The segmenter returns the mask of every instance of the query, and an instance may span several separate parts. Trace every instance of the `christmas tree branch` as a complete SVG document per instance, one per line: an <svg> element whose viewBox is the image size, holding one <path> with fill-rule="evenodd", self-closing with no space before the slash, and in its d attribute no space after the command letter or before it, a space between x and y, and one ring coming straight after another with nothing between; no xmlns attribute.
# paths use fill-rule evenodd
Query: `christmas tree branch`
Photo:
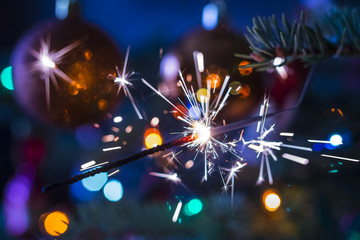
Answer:
<svg viewBox="0 0 360 240"><path fill-rule="evenodd" d="M295 60L301 60L307 64L311 64L327 58L336 57L360 56L360 9L339 9L335 8L325 15L325 25L329 30L328 35L324 34L321 27L315 22L312 24L305 23L304 13L301 11L300 22L294 21L291 25L284 14L282 15L281 26L274 15L268 18L263 17L253 18L253 27L248 29L249 34L244 34L252 51L251 55L237 54L234 55L242 58L253 59L258 63L251 63L247 65L238 67L243 68L253 67L260 71L266 70L284 65ZM274 59L278 57L282 59L281 64L275 64Z"/></svg>

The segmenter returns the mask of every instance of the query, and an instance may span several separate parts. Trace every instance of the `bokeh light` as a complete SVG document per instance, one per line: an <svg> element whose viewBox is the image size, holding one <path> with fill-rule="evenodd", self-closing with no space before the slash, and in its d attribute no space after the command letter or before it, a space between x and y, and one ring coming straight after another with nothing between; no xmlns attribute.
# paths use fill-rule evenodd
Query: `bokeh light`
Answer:
<svg viewBox="0 0 360 240"><path fill-rule="evenodd" d="M68 228L69 220L66 214L58 211L54 211L56 212L49 213L46 217L45 215L44 226L45 230L49 235L54 236L59 236L64 233L65 233Z"/></svg>
<svg viewBox="0 0 360 240"><path fill-rule="evenodd" d="M196 215L196 214L200 213L203 207L203 206L202 202L198 199L197 200L196 198L191 200L185 205L184 210L185 215L190 216Z"/></svg>
<svg viewBox="0 0 360 240"><path fill-rule="evenodd" d="M0 76L2 85L7 89L10 90L14 90L12 76L12 66L7 66L9 67L4 68Z"/></svg>
<svg viewBox="0 0 360 240"><path fill-rule="evenodd" d="M103 193L107 200L114 202L116 202L120 200L122 198L123 194L123 189L122 185L119 181L115 180L110 180L105 186L103 190Z"/></svg>
<svg viewBox="0 0 360 240"><path fill-rule="evenodd" d="M133 128L130 124L129 127L128 125L125 129L125 132L129 134L130 133L132 132Z"/></svg>
<svg viewBox="0 0 360 240"><path fill-rule="evenodd" d="M113 120L114 122L115 123L119 123L124 119L120 116L116 116L116 118L115 116Z"/></svg>
<svg viewBox="0 0 360 240"><path fill-rule="evenodd" d="M99 191L104 185L107 182L108 178L108 174L105 172L101 173L91 176L81 180L83 186L89 191Z"/></svg>
<svg viewBox="0 0 360 240"><path fill-rule="evenodd" d="M29 216L27 204L29 198L31 187L31 183L28 177L24 175L17 175L9 181L5 187L4 196L3 206L5 225L7 233L13 236L19 236L23 234L27 230L29 226Z"/></svg>
<svg viewBox="0 0 360 240"><path fill-rule="evenodd" d="M253 69L254 68L248 67L250 68L239 68L239 71L241 75L246 76L250 75L252 73ZM242 61L241 63L240 61L239 67L245 66L249 64L251 62L246 61Z"/></svg>
<svg viewBox="0 0 360 240"><path fill-rule="evenodd" d="M61 20L65 19L68 15L69 6L70 2L70 0L56 0L55 7L55 14L57 18Z"/></svg>
<svg viewBox="0 0 360 240"><path fill-rule="evenodd" d="M185 164L186 165L184 165L186 169L189 169L193 167L194 166L194 162L192 160L188 160Z"/></svg>
<svg viewBox="0 0 360 240"><path fill-rule="evenodd" d="M177 77L180 66L179 60L177 59L175 55L171 54L166 54L168 55L165 55L161 62L160 67L160 73L163 79L163 80L168 81L174 80Z"/></svg>
<svg viewBox="0 0 360 240"><path fill-rule="evenodd" d="M150 123L152 127L156 127L159 123L159 121L160 121L158 117L154 117L154 119L153 117Z"/></svg>
<svg viewBox="0 0 360 240"><path fill-rule="evenodd" d="M217 88L219 87L221 83L221 79L220 79L219 75L215 74L211 74L206 78L206 82L210 82L211 86L211 88Z"/></svg>
<svg viewBox="0 0 360 240"><path fill-rule="evenodd" d="M30 194L30 189L31 185L29 179L22 175L18 175L15 177L10 181L8 183L5 188L5 197L8 202L13 205L17 206L26 204Z"/></svg>
<svg viewBox="0 0 360 240"><path fill-rule="evenodd" d="M238 95L240 94L242 89L242 84L241 86L240 82L236 81L232 81L229 85L230 88L231 86L230 94L234 95Z"/></svg>
<svg viewBox="0 0 360 240"><path fill-rule="evenodd" d="M271 190L267 190L263 195L263 201L264 205L267 210L272 212L277 210L280 206L281 204L281 200L280 196L273 191Z"/></svg>
<svg viewBox="0 0 360 240"><path fill-rule="evenodd" d="M175 118L178 119L178 117L184 115L182 114L187 114L187 110L183 105L179 104L176 105L176 107L182 112L179 112L175 107L172 112L172 113Z"/></svg>
<svg viewBox="0 0 360 240"><path fill-rule="evenodd" d="M162 144L162 138L160 132L155 128L150 128L146 130L144 135L145 139L145 147L149 149Z"/></svg>
<svg viewBox="0 0 360 240"><path fill-rule="evenodd" d="M330 138L329 140L331 145L335 146L339 146L339 145L343 144L343 140L341 135L337 134L333 134Z"/></svg>
<svg viewBox="0 0 360 240"><path fill-rule="evenodd" d="M5 226L8 233L13 236L19 236L21 235L28 229L29 225L29 215L27 207L24 205L14 205L6 203L4 203L4 212L6 224Z"/></svg>
<svg viewBox="0 0 360 240"><path fill-rule="evenodd" d="M202 102L204 102L205 103L208 96L208 92L207 89L203 88L200 88L196 93L197 100L201 103Z"/></svg>
<svg viewBox="0 0 360 240"><path fill-rule="evenodd" d="M202 17L202 24L204 28L205 29L209 31L215 29L218 23L219 14L219 10L216 4L210 3L203 8Z"/></svg>

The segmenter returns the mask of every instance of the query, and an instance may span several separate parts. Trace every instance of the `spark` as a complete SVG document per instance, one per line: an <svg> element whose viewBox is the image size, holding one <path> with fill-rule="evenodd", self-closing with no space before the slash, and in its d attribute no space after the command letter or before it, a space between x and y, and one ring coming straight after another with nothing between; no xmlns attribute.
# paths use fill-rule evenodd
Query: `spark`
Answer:
<svg viewBox="0 0 360 240"><path fill-rule="evenodd" d="M181 182L181 180L178 176L177 173L168 174L155 172L150 172L149 175L153 176L167 179L174 182Z"/></svg>
<svg viewBox="0 0 360 240"><path fill-rule="evenodd" d="M172 221L175 223L178 219L180 211L182 207L182 203L183 202L179 201L175 210L173 217L172 216Z"/></svg>
<svg viewBox="0 0 360 240"><path fill-rule="evenodd" d="M201 73L204 69L204 65L203 54L201 52L195 51L194 50L193 55L195 65L196 75L198 86L199 90L200 89L202 85L201 80Z"/></svg>
<svg viewBox="0 0 360 240"><path fill-rule="evenodd" d="M291 154L285 153L281 156L284 158L301 164L306 165L310 162L309 161L308 159L293 155Z"/></svg>
<svg viewBox="0 0 360 240"><path fill-rule="evenodd" d="M218 154L217 149L219 148L223 152L227 152L233 154L237 159L242 160L238 154L234 147L238 141L231 141L229 142L221 141L215 138L212 133L212 129L215 127L214 120L220 111L222 110L226 103L226 101L230 95L231 87L229 87L227 91L225 89L230 77L226 76L223 84L221 88L220 93L216 99L211 100L211 83L209 80L207 83L206 89L199 86L199 91L195 94L193 87L188 88L181 72L179 70L179 75L180 79L179 84L185 95L190 108L179 99L182 106L186 109L188 114L186 114L182 111L173 103L163 95L160 91L156 89L144 79L142 79L143 83L156 93L177 110L179 114L178 119L185 123L185 125L182 132L174 133L184 136L191 136L191 141L182 144L191 150L195 149L196 155L192 161L194 161L199 152L203 153L204 157L204 175L203 180L207 181L209 175L213 170L213 164L212 159L218 159ZM199 63L198 58L202 58L199 52L193 52L197 73L200 73L198 63Z"/></svg>
<svg viewBox="0 0 360 240"><path fill-rule="evenodd" d="M113 173L108 174L108 178L109 177L119 172L120 170L119 169L112 172Z"/></svg>
<svg viewBox="0 0 360 240"><path fill-rule="evenodd" d="M234 191L234 185L235 187L234 178L236 177L236 173L241 169L247 165L247 163L245 163L241 164L238 160L235 165L230 169L224 169L228 171L229 171L226 182L225 181L223 189L227 190L228 187L227 187L231 179L231 207L233 207Z"/></svg>
<svg viewBox="0 0 360 240"><path fill-rule="evenodd" d="M172 160L174 160L180 164L181 166L181 164L177 157L182 151L181 149L181 151L174 153L176 152L172 151L162 156L163 158L167 158L168 160L168 165L174 161ZM168 156L172 155L171 156L171 157Z"/></svg>
<svg viewBox="0 0 360 240"><path fill-rule="evenodd" d="M282 132L281 131L280 136L293 137L294 135L294 133L285 132Z"/></svg>
<svg viewBox="0 0 360 240"><path fill-rule="evenodd" d="M41 74L40 77L44 81L45 85L46 105L49 112L50 110L50 81L58 91L59 88L57 78L59 78L70 84L74 81L58 67L61 65L62 60L66 54L75 48L80 45L81 41L75 41L66 46L58 51L51 51L51 40L49 34L46 39L42 38L40 41L40 48L37 52L34 48L30 50L30 54L35 57L36 61L30 64L31 71L40 71Z"/></svg>
<svg viewBox="0 0 360 240"><path fill-rule="evenodd" d="M91 167L91 166L96 164L97 163L93 160L91 161L90 161L81 165L81 169L83 169Z"/></svg>
<svg viewBox="0 0 360 240"><path fill-rule="evenodd" d="M314 140L308 139L308 142L315 143L331 143L331 141L325 140Z"/></svg>
<svg viewBox="0 0 360 240"><path fill-rule="evenodd" d="M325 154L321 154L322 157L326 157L331 158L339 159L348 161L359 162L360 160L356 159L342 157L340 156L329 155Z"/></svg>
<svg viewBox="0 0 360 240"><path fill-rule="evenodd" d="M282 147L290 148L306 151L313 151L313 149L308 147L299 146L286 144L281 144Z"/></svg>
<svg viewBox="0 0 360 240"><path fill-rule="evenodd" d="M104 153L106 151L111 151L121 149L121 146L117 146L115 147L105 148L103 149Z"/></svg>
<svg viewBox="0 0 360 240"><path fill-rule="evenodd" d="M56 66L56 64L48 57L50 56L42 55L40 58L41 63L45 66L43 67L51 68L55 68Z"/></svg>
<svg viewBox="0 0 360 240"><path fill-rule="evenodd" d="M259 116L260 120L257 125L256 132L260 133L257 139L248 141L242 140L244 145L246 145L257 153L257 159L261 154L261 158L260 169L257 184L261 184L264 180L264 168L266 168L269 183L272 184L273 183L273 179L270 166L269 155L274 161L278 160L274 153L275 150L280 151L282 147L291 148L299 150L308 151L312 151L311 148L293 145L285 144L283 142L267 141L267 137L275 128L275 124L271 125L269 129L266 129L266 122L269 105L269 98L265 95L263 103L260 107ZM286 153L281 156L284 158L304 165L308 164L309 160L308 159ZM280 133L281 136L293 136L293 133Z"/></svg>
<svg viewBox="0 0 360 240"><path fill-rule="evenodd" d="M97 164L93 165L93 164L87 167L82 168L84 167L82 167L83 165L81 167L80 171L84 171L90 169L92 169L96 167L104 165L110 163L107 161L105 162L104 162Z"/></svg>
<svg viewBox="0 0 360 240"><path fill-rule="evenodd" d="M143 119L143 118L137 106L136 105L135 101L128 87L133 85L130 81L130 77L136 73L134 72L126 72L126 68L127 66L130 49L130 46L128 46L122 71L119 70L118 66L115 66L116 74L115 76L111 74L108 75L108 79L113 80L115 84L119 85L118 86L118 89L117 94L118 92L118 95L122 88L123 90L124 88L124 93L126 97L128 97L139 119Z"/></svg>

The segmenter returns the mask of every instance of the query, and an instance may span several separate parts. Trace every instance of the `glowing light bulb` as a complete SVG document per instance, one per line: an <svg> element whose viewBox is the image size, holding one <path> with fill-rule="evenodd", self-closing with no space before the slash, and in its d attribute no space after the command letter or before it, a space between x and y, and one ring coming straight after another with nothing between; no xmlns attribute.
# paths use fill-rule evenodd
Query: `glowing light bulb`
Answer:
<svg viewBox="0 0 360 240"><path fill-rule="evenodd" d="M40 58L40 60L44 67L49 68L55 68L56 66L56 64L48 57L50 56L42 55Z"/></svg>

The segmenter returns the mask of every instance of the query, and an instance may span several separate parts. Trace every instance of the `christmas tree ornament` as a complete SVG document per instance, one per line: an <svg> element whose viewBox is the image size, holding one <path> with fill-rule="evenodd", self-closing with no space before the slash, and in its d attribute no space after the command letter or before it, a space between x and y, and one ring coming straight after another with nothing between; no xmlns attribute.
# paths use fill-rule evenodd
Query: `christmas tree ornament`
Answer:
<svg viewBox="0 0 360 240"><path fill-rule="evenodd" d="M108 74L115 74L115 66L121 64L121 55L116 47L109 37L97 28L77 18L71 17L62 21L54 21L41 24L35 27L22 37L12 54L13 77L16 100L22 108L35 118L51 125L66 127L75 127L82 124L100 121L109 115L120 102L120 98L117 94L118 90L113 81L108 79Z"/></svg>

